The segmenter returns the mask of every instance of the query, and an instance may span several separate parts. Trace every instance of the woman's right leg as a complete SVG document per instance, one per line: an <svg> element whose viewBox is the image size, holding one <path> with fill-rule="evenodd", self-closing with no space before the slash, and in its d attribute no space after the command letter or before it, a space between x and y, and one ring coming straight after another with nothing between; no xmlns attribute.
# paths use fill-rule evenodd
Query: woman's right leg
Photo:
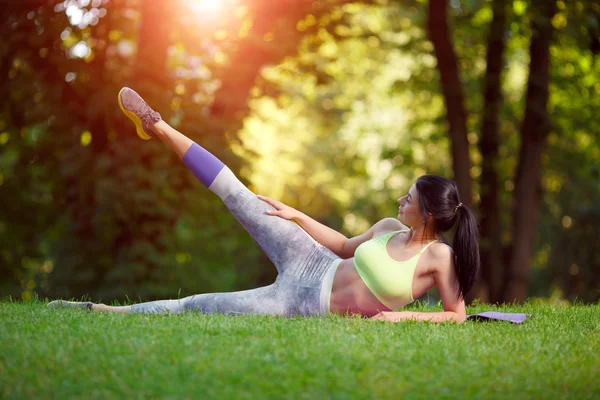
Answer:
<svg viewBox="0 0 600 400"><path fill-rule="evenodd" d="M290 274L283 274L279 276L274 284L256 289L225 293L211 293L194 295L179 299L153 301L126 306L110 306L103 304L96 304L89 302L73 302L58 300L51 302L48 306L52 308L76 308L117 313L166 314L179 314L185 311L199 312L205 314L251 314L289 316L300 315L306 316L313 315L326 315L329 311L329 293L331 289L331 281L327 288L323 289L323 278L321 272L326 272L328 266L324 265L318 266L314 265L311 269L317 272L319 276L306 269L309 274L301 279ZM315 268L323 270L316 271Z"/></svg>
<svg viewBox="0 0 600 400"><path fill-rule="evenodd" d="M131 310L131 306L110 306L103 304L92 304L90 307L91 310L98 311L106 311L116 313L129 313Z"/></svg>
<svg viewBox="0 0 600 400"><path fill-rule="evenodd" d="M194 311L209 314L215 313L228 314L290 315L290 313L286 304L295 293L277 283L256 289L225 293L211 293L194 295L179 299L150 301L129 306L110 306L103 304L96 304L89 302L72 302L60 300L51 302L48 307L59 308L82 308L97 311L103 311L115 313L171 314L179 314L185 311Z"/></svg>
<svg viewBox="0 0 600 400"><path fill-rule="evenodd" d="M255 289L235 292L198 294L175 300L161 300L135 304L131 306L121 307L113 307L100 304L91 305L91 310L128 313L159 314L177 314L187 311L194 311L209 314L215 313L226 314L251 314L274 315L286 315L285 299L279 296L279 285L275 283L268 286Z"/></svg>

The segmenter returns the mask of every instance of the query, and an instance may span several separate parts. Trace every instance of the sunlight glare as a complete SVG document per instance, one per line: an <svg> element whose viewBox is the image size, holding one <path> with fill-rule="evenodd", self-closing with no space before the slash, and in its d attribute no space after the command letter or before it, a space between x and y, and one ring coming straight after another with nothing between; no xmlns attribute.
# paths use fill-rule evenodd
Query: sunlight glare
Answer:
<svg viewBox="0 0 600 400"><path fill-rule="evenodd" d="M223 0L189 0L188 3L191 10L204 15L209 14L216 14L223 10Z"/></svg>

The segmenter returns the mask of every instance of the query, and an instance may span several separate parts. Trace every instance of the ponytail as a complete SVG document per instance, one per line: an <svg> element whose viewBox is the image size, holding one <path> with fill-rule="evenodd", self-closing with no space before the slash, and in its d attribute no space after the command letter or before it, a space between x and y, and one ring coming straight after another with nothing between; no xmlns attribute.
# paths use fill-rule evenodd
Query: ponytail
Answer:
<svg viewBox="0 0 600 400"><path fill-rule="evenodd" d="M433 216L435 230L439 232L446 232L456 227L452 247L454 251L454 267L458 283L458 298L464 298L474 285L480 265L477 221L471 210L460 202L457 185L454 181L435 175L423 175L417 179L415 184L419 195L419 206L426 228L428 215Z"/></svg>
<svg viewBox="0 0 600 400"><path fill-rule="evenodd" d="M458 280L459 292L459 298L464 298L474 285L480 265L478 233L477 221L470 209L460 203L456 210L458 222L453 240L454 260L454 268Z"/></svg>

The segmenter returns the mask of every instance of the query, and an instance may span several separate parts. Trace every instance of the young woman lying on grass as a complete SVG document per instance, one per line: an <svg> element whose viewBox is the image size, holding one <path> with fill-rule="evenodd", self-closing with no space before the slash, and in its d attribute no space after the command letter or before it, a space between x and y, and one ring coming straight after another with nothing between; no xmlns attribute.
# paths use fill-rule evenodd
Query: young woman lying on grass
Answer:
<svg viewBox="0 0 600 400"><path fill-rule="evenodd" d="M69 302L58 300L48 304L54 307L87 307L93 310L127 313L178 313L188 310L210 313L241 314L250 313L287 316L298 315L324 315L328 313L359 314L373 319L397 322L403 320L452 321L462 322L466 319L464 297L472 287L479 265L479 257L476 221L471 211L460 202L455 182L438 176L426 175L418 178L407 194L398 199L399 206L397 218L386 218L376 223L366 233L349 239L295 209L269 198L256 195L246 188L220 160L163 121L158 113L151 109L135 91L123 87L118 98L121 109L136 125L138 135L143 139L157 137L172 148L200 181L218 196L266 253L278 270L277 280L271 285L251 290L229 293L199 294L176 300L164 300L119 307L87 302ZM437 285L444 308L444 312L396 312L392 311L410 303ZM453 241L454 250L445 242L441 234L451 229L457 223L457 228Z"/></svg>

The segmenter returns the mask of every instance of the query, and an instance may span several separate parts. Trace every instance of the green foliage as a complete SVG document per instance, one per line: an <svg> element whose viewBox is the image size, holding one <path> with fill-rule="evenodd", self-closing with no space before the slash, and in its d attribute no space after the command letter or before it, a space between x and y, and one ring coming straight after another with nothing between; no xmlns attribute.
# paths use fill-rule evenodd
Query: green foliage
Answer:
<svg viewBox="0 0 600 400"><path fill-rule="evenodd" d="M592 18L581 6L560 9L562 17L553 21L558 30L556 44L550 49L554 61L552 73L553 79L550 109L553 119L553 133L549 139L549 145L543 161L546 172L543 184L546 193L544 218L540 222L540 257L547 256L547 264L539 263L535 275L538 281L534 290L538 293L544 292L539 281L550 280L562 290L567 298L577 298L587 301L594 301L600 298L600 267L600 257L594 249L598 246L598 230L600 226L600 207L597 200L600 195L600 171L598 167L600 156L600 123L597 112L600 108L600 83L597 77L600 76L600 63L597 57L584 46L589 44L585 22Z"/></svg>
<svg viewBox="0 0 600 400"><path fill-rule="evenodd" d="M359 234L380 217L395 215L395 199L409 188L414 179L425 172L452 176L449 147L433 47L425 31L426 1L330 1L298 2L297 8L265 0L234 3L227 18L210 20L191 11L184 0L167 7L161 21L150 20L140 0L92 2L82 8L97 15L87 22L68 17L63 3L10 2L0 20L0 186L0 296L31 298L35 293L55 297L91 295L94 299L155 298L253 287L271 282L276 273L266 258L216 197L200 186L175 156L154 142L139 142L129 122L119 113L115 97L121 86L135 87L173 125L211 151L250 183L255 191L281 199L347 234ZM598 300L600 260L594 250L599 231L599 121L598 7L590 2L559 2L552 53L551 110L553 131L542 159L544 200L541 208L530 292L537 297L559 292L568 299ZM511 1L500 121L500 156L495 165L500 178L500 227L504 245L510 243L509 221L528 67L529 23L536 13L528 1ZM489 1L451 1L453 39L466 92L473 179L480 178L482 159L476 148L481 122L481 87L485 66L485 34L493 15ZM140 35L143 27L169 23L172 29L162 42ZM151 52L166 54L160 66L154 58L141 59Z"/></svg>
<svg viewBox="0 0 600 400"><path fill-rule="evenodd" d="M116 96L121 86L132 86L170 122L225 161L236 172L242 163L228 151L224 132L235 132L240 119L229 112L211 121L209 108L220 85L216 71L227 67L224 51L234 52L240 41L256 39L247 33L242 39L220 43L213 35L194 28L197 24L183 0L166 6L163 23L178 19L182 22L165 41L151 41L139 35L143 28L157 23L139 1L127 2L104 1L79 5L65 2L33 8L30 3L11 3L2 17L2 96L8 100L0 108L0 232L0 294L29 298L35 293L56 297L89 295L96 299L157 298L208 291L250 288L273 278L268 261L215 196L199 185L179 160L156 142L143 143L135 135L133 127L119 112ZM236 11L229 28L235 33L245 21L251 23L256 13ZM163 60L145 56L154 52L168 55ZM222 98L238 98L238 93L224 92ZM252 80L253 71L244 72ZM86 20L88 14L96 17Z"/></svg>
<svg viewBox="0 0 600 400"><path fill-rule="evenodd" d="M448 143L433 46L424 31L425 9L412 7L406 2L379 2L375 4L350 4L333 9L327 17L317 21L315 33L306 37L300 47L298 56L265 70L255 90L250 113L240 134L241 143L233 142L233 150L249 161L250 166L243 171L259 192L276 197L349 234L360 234L377 219L395 214L395 199L409 188L414 179L425 172L451 176ZM597 119L599 62L589 48L588 33L594 31L592 12L581 3L561 4L553 24L557 30L552 50L551 113L553 128L548 147L542 158L544 199L540 215L535 258L532 262L531 294L548 297L557 286L566 297L596 301L600 295L597 273L600 261L593 250L597 228L598 169L596 165L599 156ZM499 114L500 157L494 161L501 185L499 209L502 246L509 246L511 241L510 223L513 195L528 66L529 22L535 11L527 12L527 3L514 1L507 29L506 68L503 74L503 103ZM480 138L482 108L482 83L485 71L486 32L493 15L489 2L460 2L461 6L452 8L453 39L467 96L468 130L473 165L470 176L477 182L481 174L482 156L475 146ZM477 183L473 201L479 203L479 187Z"/></svg>
<svg viewBox="0 0 600 400"><path fill-rule="evenodd" d="M264 71L261 83L255 90L256 97L251 103L252 111L240 133L241 145L234 143L234 151L249 160L251 167L245 172L258 192L281 199L350 234L363 233L378 217L391 214L397 207L393 200L409 188L413 180L426 171L448 171L447 140L429 141L432 132L440 132L434 123L441 111L441 98L431 90L426 92L411 80L411 76L433 70L436 62L432 55L416 55L408 49L425 47L424 32L412 21L420 15L415 11L404 11L398 7L388 7L351 4L332 10L330 15L319 20L317 33L306 37L300 46L298 55ZM412 40L398 25L412 33Z"/></svg>

